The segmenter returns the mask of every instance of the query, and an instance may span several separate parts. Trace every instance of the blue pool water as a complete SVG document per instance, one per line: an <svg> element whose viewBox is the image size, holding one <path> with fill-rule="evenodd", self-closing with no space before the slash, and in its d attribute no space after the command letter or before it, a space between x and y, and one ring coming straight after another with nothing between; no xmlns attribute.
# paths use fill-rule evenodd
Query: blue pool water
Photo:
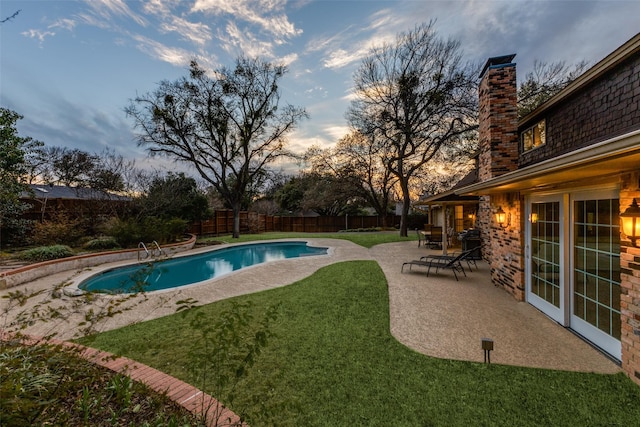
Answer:
<svg viewBox="0 0 640 427"><path fill-rule="evenodd" d="M199 282L218 277L243 268L271 261L306 256L327 254L327 248L307 246L306 242L274 242L233 246L200 254L160 261L110 269L95 275L82 282L78 288L87 291L110 293L129 293L141 290L152 291L173 288Z"/></svg>

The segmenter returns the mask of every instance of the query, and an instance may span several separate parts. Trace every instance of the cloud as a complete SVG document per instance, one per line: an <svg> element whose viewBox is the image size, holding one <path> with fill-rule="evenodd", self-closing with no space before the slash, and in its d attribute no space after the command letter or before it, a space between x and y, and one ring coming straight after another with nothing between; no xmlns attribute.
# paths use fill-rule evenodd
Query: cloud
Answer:
<svg viewBox="0 0 640 427"><path fill-rule="evenodd" d="M297 53L291 53L287 55L286 55L279 60L280 63L288 67L299 59L299 57Z"/></svg>
<svg viewBox="0 0 640 427"><path fill-rule="evenodd" d="M26 37L38 40L41 46L44 42L47 37L52 37L56 35L56 29L64 29L72 32L76 24L76 23L73 19L60 19L53 23L47 26L47 30L31 29L27 31L22 32L21 34Z"/></svg>
<svg viewBox="0 0 640 427"><path fill-rule="evenodd" d="M272 34L275 38L275 43L280 44L285 42L285 40L299 35L303 32L294 26L283 12L286 2L285 0L197 0L190 11L195 12L200 12L215 15L227 15L236 20L241 20L253 25L259 26L265 33Z"/></svg>
<svg viewBox="0 0 640 427"><path fill-rule="evenodd" d="M153 57L176 66L181 66L188 65L192 59L196 56L193 52L181 48L171 47L167 46L155 40L138 34L139 35L133 35L134 40L138 42L137 46L139 50Z"/></svg>
<svg viewBox="0 0 640 427"><path fill-rule="evenodd" d="M50 25L49 28L60 28L68 30L68 31L72 31L75 27L77 23L74 20L66 18L62 18Z"/></svg>
<svg viewBox="0 0 640 427"><path fill-rule="evenodd" d="M179 6L180 2L168 2L164 0L151 0L143 4L143 9L147 14L155 16L162 21L159 25L160 30L166 33L170 32L174 32L182 36L183 39L191 42L199 46L203 46L212 39L211 31L208 25L200 22L192 22L181 16L176 15L171 6Z"/></svg>
<svg viewBox="0 0 640 427"><path fill-rule="evenodd" d="M181 35L184 39L192 42L198 45L203 46L212 39L210 29L207 25L200 23L193 23L179 17L172 17L170 22L163 22L160 26L161 30L167 32L175 32Z"/></svg>
<svg viewBox="0 0 640 427"><path fill-rule="evenodd" d="M51 37L55 35L56 33L52 31L47 31L32 29L28 30L21 33L23 36L38 40L41 45L45 41L46 37Z"/></svg>
<svg viewBox="0 0 640 427"><path fill-rule="evenodd" d="M327 126L323 129L325 133L331 136L336 141L342 138L350 132L350 130L348 126L330 125L332 126Z"/></svg>
<svg viewBox="0 0 640 427"><path fill-rule="evenodd" d="M360 61L370 53L371 49L391 40L396 36L393 29L397 25L398 21L390 10L383 10L375 13L368 19L369 23L361 26L351 25L339 33L323 38L316 38L307 44L305 51L310 53L319 51L324 52L322 63L323 67L336 70L347 67Z"/></svg>
<svg viewBox="0 0 640 427"><path fill-rule="evenodd" d="M218 30L218 37L222 44L222 48L227 52L233 55L238 53L242 53L250 57L261 57L274 58L273 48L273 44L267 41L258 39L255 35L249 32L241 30L234 22L229 22L225 28L226 32Z"/></svg>
<svg viewBox="0 0 640 427"><path fill-rule="evenodd" d="M324 87L320 86L315 86L311 88L304 91L305 96L309 98L315 99L320 98L326 98L328 94L328 92Z"/></svg>
<svg viewBox="0 0 640 427"><path fill-rule="evenodd" d="M85 2L93 11L96 16L110 21L114 15L131 19L139 25L143 27L147 25L147 21L139 15L133 12L123 0L85 0Z"/></svg>

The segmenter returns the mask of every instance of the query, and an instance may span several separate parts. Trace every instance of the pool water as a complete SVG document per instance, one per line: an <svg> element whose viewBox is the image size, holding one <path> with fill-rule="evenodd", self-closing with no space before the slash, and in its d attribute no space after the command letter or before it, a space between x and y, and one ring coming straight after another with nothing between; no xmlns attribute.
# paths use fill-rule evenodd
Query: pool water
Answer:
<svg viewBox="0 0 640 427"><path fill-rule="evenodd" d="M219 277L237 270L266 262L298 257L327 254L327 247L312 247L303 242L271 242L267 243L240 245L193 255L148 263L110 269L92 276L81 283L78 288L87 291L109 293L130 293L140 291L153 291L173 288L192 284Z"/></svg>

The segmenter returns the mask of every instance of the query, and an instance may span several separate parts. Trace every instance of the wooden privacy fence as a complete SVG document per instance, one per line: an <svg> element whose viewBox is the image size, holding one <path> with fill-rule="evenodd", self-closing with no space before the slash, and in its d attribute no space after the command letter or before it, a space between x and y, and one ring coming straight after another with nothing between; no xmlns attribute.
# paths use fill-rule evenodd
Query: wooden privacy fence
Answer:
<svg viewBox="0 0 640 427"><path fill-rule="evenodd" d="M290 216L275 216L243 211L240 215L240 234L268 232L307 232L311 233L322 232L337 232L343 230L382 227L385 223L382 216L318 216L314 217ZM233 228L233 212L229 210L216 210L209 219L194 222L190 225L189 232L200 236L212 236L232 234ZM409 227L412 229L417 227L422 228L425 221L424 216L414 215L409 218ZM400 216L394 215L387 215L386 220L386 226L398 228L400 221Z"/></svg>

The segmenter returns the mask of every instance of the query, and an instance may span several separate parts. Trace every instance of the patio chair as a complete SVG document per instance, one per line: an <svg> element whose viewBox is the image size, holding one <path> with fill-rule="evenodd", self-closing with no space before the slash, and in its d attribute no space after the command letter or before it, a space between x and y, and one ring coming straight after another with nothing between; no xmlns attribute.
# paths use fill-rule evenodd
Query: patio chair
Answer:
<svg viewBox="0 0 640 427"><path fill-rule="evenodd" d="M431 229L430 235L427 236L425 243L425 247L428 246L432 249L442 248L443 231L442 227L438 226L433 226Z"/></svg>
<svg viewBox="0 0 640 427"><path fill-rule="evenodd" d="M429 255L423 256L419 259L421 260L427 261L434 258L447 259L453 259L460 254L464 255L460 261L466 261L468 267L470 272L472 271L472 264L477 270L478 268L474 255L474 251L476 251L476 248L472 248L461 252L454 252L448 255Z"/></svg>
<svg viewBox="0 0 640 427"><path fill-rule="evenodd" d="M404 272L404 266L409 264L409 270L414 265L425 267L427 268L427 277L429 276L431 268L434 267L437 273L439 269L450 269L454 274L456 281L459 281L457 272L462 272L466 278L466 273L462 265L461 261L470 255L471 251L465 251L455 256L441 255L436 255L425 257L419 260L414 260L403 263L401 268L401 272Z"/></svg>
<svg viewBox="0 0 640 427"><path fill-rule="evenodd" d="M418 239L418 247L420 247L423 242L426 242L425 236L422 231L417 228L415 229Z"/></svg>

